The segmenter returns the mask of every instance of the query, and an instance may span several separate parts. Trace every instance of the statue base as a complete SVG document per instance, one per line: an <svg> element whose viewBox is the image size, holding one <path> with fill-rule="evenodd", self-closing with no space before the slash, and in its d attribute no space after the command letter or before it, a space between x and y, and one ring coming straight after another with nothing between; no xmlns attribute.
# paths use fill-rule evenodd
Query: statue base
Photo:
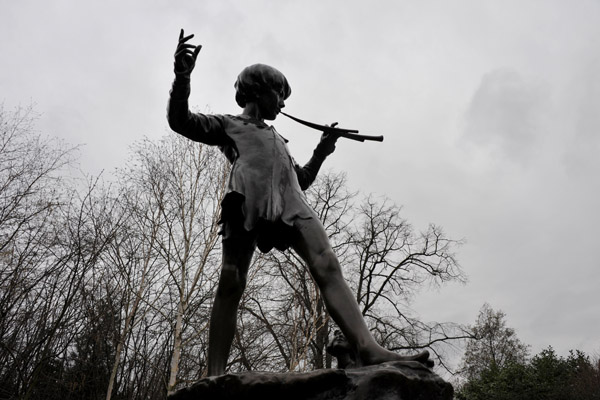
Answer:
<svg viewBox="0 0 600 400"><path fill-rule="evenodd" d="M316 400L414 400L418 399L439 400L451 400L453 396L453 386L418 362L388 362L377 365L352 369L324 369L306 373L284 373L250 372L233 374L204 378L191 386L180 390L169 396L168 400L216 400L241 399Z"/></svg>

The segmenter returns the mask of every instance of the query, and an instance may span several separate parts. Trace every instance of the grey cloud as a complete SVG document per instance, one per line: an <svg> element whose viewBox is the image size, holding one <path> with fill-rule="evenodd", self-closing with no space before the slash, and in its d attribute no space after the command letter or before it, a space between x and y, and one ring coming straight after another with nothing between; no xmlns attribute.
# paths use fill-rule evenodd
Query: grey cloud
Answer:
<svg viewBox="0 0 600 400"><path fill-rule="evenodd" d="M570 88L570 99L572 103L574 120L570 140L567 144L564 159L566 169L570 176L581 176L585 177L591 175L596 176L600 164L598 156L600 149L600 71L600 51L596 54L592 54L577 74Z"/></svg>
<svg viewBox="0 0 600 400"><path fill-rule="evenodd" d="M517 71L510 69L497 69L483 76L482 81L473 96L466 115L466 121L464 137L478 146L490 147L508 158L524 164L530 156L540 128L540 119L544 104L544 86L526 81Z"/></svg>

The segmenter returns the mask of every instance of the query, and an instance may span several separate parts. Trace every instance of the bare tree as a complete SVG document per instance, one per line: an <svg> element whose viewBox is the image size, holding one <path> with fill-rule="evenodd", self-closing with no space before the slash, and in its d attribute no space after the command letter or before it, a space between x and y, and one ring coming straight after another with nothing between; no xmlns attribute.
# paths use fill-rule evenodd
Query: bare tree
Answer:
<svg viewBox="0 0 600 400"><path fill-rule="evenodd" d="M69 326L77 317L69 307L77 295L77 288L95 255L94 243L85 231L90 227L77 211L74 195L68 189L60 174L73 160L75 148L66 146L58 141L44 138L34 131L35 114L32 108L18 108L11 112L0 106L0 388L9 393L19 393L26 397L40 378L43 364L68 347L70 334L63 340L57 332L67 333ZM65 218L71 213L78 215L77 224L65 223ZM81 234L73 238L66 237L65 232L72 229Z"/></svg>
<svg viewBox="0 0 600 400"><path fill-rule="evenodd" d="M162 315L169 322L172 335L172 351L167 384L169 392L176 387L184 353L188 350L185 373L193 371L195 377L203 368L193 345L205 331L208 323L207 312L215 284L220 263L218 225L220 202L224 195L228 168L220 154L215 149L197 144L192 144L184 138L170 136L157 143L146 140L135 146L132 165L121 172L123 182L127 182L128 189L123 193L123 201L140 241L134 251L142 262L137 273L139 283L128 310L122 337L128 333L140 303L142 292L148 286L149 266L153 263L152 282L153 298L146 300L146 305ZM128 267L123 263L121 270L129 277Z"/></svg>
<svg viewBox="0 0 600 400"><path fill-rule="evenodd" d="M455 251L463 242L448 238L441 228L432 224L424 232L416 232L412 226L400 216L401 209L387 199L377 199L372 196L367 196L358 208L357 215L360 224L353 226L352 241L352 250L355 256L351 271L356 289L357 300L362 309L363 314L380 342L392 350L401 350L427 348L435 353L438 363L445 367L444 350L451 341L464 339L470 336L465 329L455 324L426 323L411 315L410 303L418 291L431 285L440 285L451 281L464 282L465 278L456 258Z"/></svg>
<svg viewBox="0 0 600 400"><path fill-rule="evenodd" d="M151 218L160 212L156 210L149 210L140 205L144 196L140 191L136 191L123 185L116 194L106 193L108 197L113 197L116 205L112 216L118 221L118 228L107 250L103 256L104 272L99 280L106 280L107 297L119 298L119 314L124 317L119 323L119 330L115 352L106 392L106 399L110 400L113 394L119 367L129 336L136 325L148 315L155 300L152 295L151 290L156 281L160 279L162 273L157 266L157 255L153 248L157 237L157 218Z"/></svg>
<svg viewBox="0 0 600 400"><path fill-rule="evenodd" d="M171 135L160 141L143 140L133 147L131 161L117 172L115 181L106 186L98 179L89 179L86 186L66 180L63 170L73 161L75 149L35 134L32 111L21 109L11 113L0 108L0 398L105 398L162 398L169 391L201 377L206 367L207 328L212 300L220 269L219 211L229 168L217 150ZM428 347L443 357L443 349L461 330L449 324L426 324L408 312L411 299L422 286L464 279L453 252L462 242L449 239L434 225L419 234L401 217L400 209L388 200L361 196L349 190L344 174L324 173L306 194L325 227L371 329L382 344L393 349ZM240 310L239 324L228 367L230 371L252 370L301 371L331 367L331 358L324 349L334 328L310 274L294 252L274 252L256 255Z"/></svg>
<svg viewBox="0 0 600 400"><path fill-rule="evenodd" d="M473 340L468 342L463 359L462 366L462 373L468 380L478 379L482 371L491 367L499 368L512 363L525 363L528 356L528 346L519 340L514 330L506 325L505 313L501 311L496 311L487 303L482 306L476 322L471 328Z"/></svg>

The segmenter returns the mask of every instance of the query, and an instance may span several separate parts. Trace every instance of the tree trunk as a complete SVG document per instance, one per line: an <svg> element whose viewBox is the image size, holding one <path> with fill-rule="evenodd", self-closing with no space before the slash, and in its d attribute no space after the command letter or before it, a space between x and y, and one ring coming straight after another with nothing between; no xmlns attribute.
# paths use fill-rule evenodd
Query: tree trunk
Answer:
<svg viewBox="0 0 600 400"><path fill-rule="evenodd" d="M171 359L170 368L170 372L167 390L168 390L168 394L174 393L177 381L177 376L182 347L182 335L183 317L185 310L183 302L179 302L176 323L175 327L174 336L173 353Z"/></svg>

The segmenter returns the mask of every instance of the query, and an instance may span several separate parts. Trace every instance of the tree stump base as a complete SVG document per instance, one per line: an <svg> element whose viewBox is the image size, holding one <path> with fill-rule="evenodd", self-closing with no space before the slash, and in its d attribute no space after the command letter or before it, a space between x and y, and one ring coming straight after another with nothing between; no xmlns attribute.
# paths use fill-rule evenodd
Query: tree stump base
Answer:
<svg viewBox="0 0 600 400"><path fill-rule="evenodd" d="M324 369L306 373L284 373L250 372L204 378L191 386L180 390L169 396L168 400L218 400L241 399L316 400L451 400L453 396L453 386L418 362L388 362L377 365L352 369Z"/></svg>

